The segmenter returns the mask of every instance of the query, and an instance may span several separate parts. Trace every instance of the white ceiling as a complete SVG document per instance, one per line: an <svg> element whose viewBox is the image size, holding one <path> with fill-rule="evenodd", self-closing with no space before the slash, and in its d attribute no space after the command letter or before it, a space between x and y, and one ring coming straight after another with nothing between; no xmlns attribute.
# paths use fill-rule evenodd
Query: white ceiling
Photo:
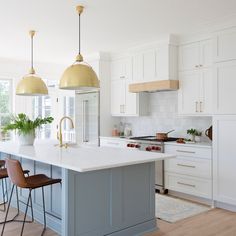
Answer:
<svg viewBox="0 0 236 236"><path fill-rule="evenodd" d="M7 57L21 59L28 59L29 55L29 38L27 33L29 29L36 29L38 32L35 39L35 60L67 64L73 61L77 51L78 19L74 7L81 2L86 8L82 18L82 51L85 54L97 51L117 51L121 49L127 48L138 43L143 43L156 40L163 35L171 33L176 34L185 34L190 32L199 31L208 25L217 24L228 18L236 16L236 0L87 0L83 1L67 0L0 0L0 57Z"/></svg>

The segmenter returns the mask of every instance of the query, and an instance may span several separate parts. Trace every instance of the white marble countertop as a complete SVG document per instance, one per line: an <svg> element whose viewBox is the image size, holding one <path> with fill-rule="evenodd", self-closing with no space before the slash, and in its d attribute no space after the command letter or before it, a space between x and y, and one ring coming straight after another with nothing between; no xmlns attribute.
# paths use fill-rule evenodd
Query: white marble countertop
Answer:
<svg viewBox="0 0 236 236"><path fill-rule="evenodd" d="M34 146L19 146L19 144L15 142L10 141L4 142L0 142L0 152L6 153L24 158L41 162L60 167L80 172L94 171L97 170L106 169L137 164L145 163L150 162L162 160L175 157L176 156L171 154L155 153L135 150L125 149L121 149L109 147L93 147L84 145L79 147L70 147L66 149L55 146L56 140L36 140Z"/></svg>
<svg viewBox="0 0 236 236"><path fill-rule="evenodd" d="M191 147L189 146L196 147L202 147L211 148L212 146L212 142L208 141L210 142L201 142L191 143L187 143L181 144L183 143L178 143L175 141L167 141L169 142L164 142L164 145L176 145L187 146ZM129 139L128 137L126 138L107 136L108 137L102 136L99 138L105 139L109 139L113 140L124 141L129 142L134 140Z"/></svg>

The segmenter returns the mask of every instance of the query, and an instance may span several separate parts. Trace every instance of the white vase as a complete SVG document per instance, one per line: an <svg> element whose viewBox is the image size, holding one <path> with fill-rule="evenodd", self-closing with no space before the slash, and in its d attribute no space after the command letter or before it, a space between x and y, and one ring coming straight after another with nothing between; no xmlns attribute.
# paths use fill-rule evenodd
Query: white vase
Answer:
<svg viewBox="0 0 236 236"><path fill-rule="evenodd" d="M19 134L18 132L17 137L18 135L18 141L20 145L32 145L34 144L35 136L35 131L33 131L27 134Z"/></svg>

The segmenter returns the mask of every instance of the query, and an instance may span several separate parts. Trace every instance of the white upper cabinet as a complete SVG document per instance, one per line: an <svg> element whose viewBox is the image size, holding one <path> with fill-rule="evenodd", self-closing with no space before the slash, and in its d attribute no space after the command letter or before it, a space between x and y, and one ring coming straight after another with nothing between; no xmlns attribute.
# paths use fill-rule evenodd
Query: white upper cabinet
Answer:
<svg viewBox="0 0 236 236"><path fill-rule="evenodd" d="M134 93L130 93L129 90L129 85L132 81L131 74L131 58L127 57L119 59L118 59L111 62L111 114L114 116L136 116L143 115L145 114L144 109L139 98L145 96L140 94Z"/></svg>
<svg viewBox="0 0 236 236"><path fill-rule="evenodd" d="M199 69L197 68L207 67L211 66L212 62L212 49L211 45L212 45L210 38L209 40L200 41L183 45L179 47L179 70L181 71Z"/></svg>
<svg viewBox="0 0 236 236"><path fill-rule="evenodd" d="M202 41L199 43L200 47L200 67L205 67L203 68L210 67L212 66L213 59L212 61L212 54L213 56L212 49L212 39L209 39L207 40Z"/></svg>
<svg viewBox="0 0 236 236"><path fill-rule="evenodd" d="M236 100L236 60L231 61L218 63L215 64L214 69L214 85L213 89L214 93L213 99L214 97L214 113L217 114L236 114L236 105L235 107L234 103Z"/></svg>
<svg viewBox="0 0 236 236"><path fill-rule="evenodd" d="M123 59L121 60L116 60L111 62L111 76L112 80L117 79L124 79L128 77L129 76L128 73L129 67L128 69L129 65L129 61L127 59Z"/></svg>
<svg viewBox="0 0 236 236"><path fill-rule="evenodd" d="M228 29L215 33L214 40L214 61L216 62L220 62L225 61L232 60L236 59L236 27Z"/></svg>
<svg viewBox="0 0 236 236"><path fill-rule="evenodd" d="M118 80L112 80L111 83L111 111L112 115L123 115L125 112L125 79L122 79Z"/></svg>
<svg viewBox="0 0 236 236"><path fill-rule="evenodd" d="M178 92L179 97L178 102L178 111L180 114L193 115L208 115L212 114L212 98L213 94L212 89L213 85L212 68L211 66L212 62L212 52L211 40L206 40L204 41L196 42L180 46L179 51L179 76L180 88Z"/></svg>
<svg viewBox="0 0 236 236"><path fill-rule="evenodd" d="M199 42L194 43L189 44L181 46L180 45L179 52L179 69L180 71L189 70L193 70L197 68L199 66L200 62L200 57Z"/></svg>
<svg viewBox="0 0 236 236"><path fill-rule="evenodd" d="M190 71L186 72L180 73L179 80L179 84L180 88L178 92L178 110L180 114L198 114L200 111L199 103L200 83L199 72L197 71Z"/></svg>
<svg viewBox="0 0 236 236"><path fill-rule="evenodd" d="M144 74L143 69L144 65L143 63L144 59L143 58L143 54L139 53L135 53L132 58L132 76L133 82L140 82L144 81Z"/></svg>
<svg viewBox="0 0 236 236"><path fill-rule="evenodd" d="M147 82L159 80L175 80L177 76L177 47L167 43L163 43L151 48L147 49L140 50L132 53L132 75L133 83Z"/></svg>
<svg viewBox="0 0 236 236"><path fill-rule="evenodd" d="M204 68L199 72L200 74L200 86L199 105L199 112L202 114L212 114L213 110L213 91L212 86L213 88L213 83L212 68Z"/></svg>

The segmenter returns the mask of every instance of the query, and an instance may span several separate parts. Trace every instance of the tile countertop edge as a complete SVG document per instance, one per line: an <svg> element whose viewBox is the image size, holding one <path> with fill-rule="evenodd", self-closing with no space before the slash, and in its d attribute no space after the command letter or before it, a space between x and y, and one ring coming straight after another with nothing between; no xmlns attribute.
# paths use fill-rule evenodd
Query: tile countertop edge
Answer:
<svg viewBox="0 0 236 236"><path fill-rule="evenodd" d="M17 146L15 142L0 142L0 152L21 157L23 158L41 162L47 164L57 166L63 168L68 169L79 172L84 172L108 169L138 164L151 162L172 158L176 156L173 154L168 154L137 151L134 150L120 149L108 147L85 147L62 149L54 146L54 144L46 140L47 144L45 141L38 141L35 146ZM74 159L76 155L78 158Z"/></svg>

